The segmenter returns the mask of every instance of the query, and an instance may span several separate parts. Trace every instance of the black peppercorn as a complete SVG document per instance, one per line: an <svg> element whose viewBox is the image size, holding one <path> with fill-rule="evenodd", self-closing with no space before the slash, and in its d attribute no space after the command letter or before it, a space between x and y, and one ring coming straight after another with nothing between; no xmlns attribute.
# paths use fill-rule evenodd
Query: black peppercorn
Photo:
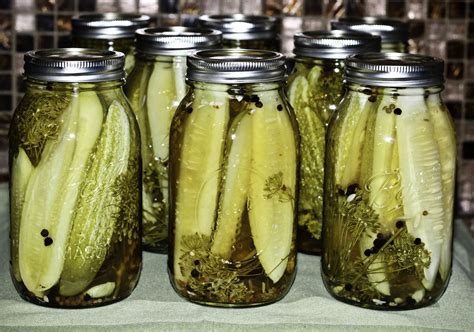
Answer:
<svg viewBox="0 0 474 332"><path fill-rule="evenodd" d="M279 111L282 111L283 109L283 107L280 103L277 107L278 112Z"/></svg>
<svg viewBox="0 0 474 332"><path fill-rule="evenodd" d="M53 243L53 239L49 237L46 237L44 240L44 244L45 246L49 246Z"/></svg>
<svg viewBox="0 0 474 332"><path fill-rule="evenodd" d="M370 249L366 249L364 252L364 255L368 257L371 255L372 251Z"/></svg>
<svg viewBox="0 0 474 332"><path fill-rule="evenodd" d="M344 288L345 288L346 291L351 291L353 287L350 283L347 283Z"/></svg>
<svg viewBox="0 0 474 332"><path fill-rule="evenodd" d="M377 98L375 98L377 97L373 95L369 97L368 100L368 101L373 103L374 102L375 102Z"/></svg>
<svg viewBox="0 0 474 332"><path fill-rule="evenodd" d="M399 230L401 228L404 227L405 224L404 221L400 220L398 222L397 220L396 226Z"/></svg>
<svg viewBox="0 0 474 332"><path fill-rule="evenodd" d="M259 101L255 103L255 106L258 108L262 108L263 107L263 103Z"/></svg>
<svg viewBox="0 0 474 332"><path fill-rule="evenodd" d="M420 245L421 243L421 239L420 238L416 238L414 241L415 246L416 245Z"/></svg>
<svg viewBox="0 0 474 332"><path fill-rule="evenodd" d="M395 113L393 114L400 115L402 114L402 110L399 108L395 108L393 112Z"/></svg>
<svg viewBox="0 0 474 332"><path fill-rule="evenodd" d="M49 235L49 231L47 229L43 229L40 234L41 234L42 237L48 237Z"/></svg>
<svg viewBox="0 0 474 332"><path fill-rule="evenodd" d="M199 272L195 269L194 268L191 272L191 276L194 278L198 278L199 276Z"/></svg>

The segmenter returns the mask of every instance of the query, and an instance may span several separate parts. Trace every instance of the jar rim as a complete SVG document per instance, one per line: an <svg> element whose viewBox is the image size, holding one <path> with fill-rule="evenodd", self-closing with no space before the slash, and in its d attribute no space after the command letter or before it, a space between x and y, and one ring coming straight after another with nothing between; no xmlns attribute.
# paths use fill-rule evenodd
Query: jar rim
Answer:
<svg viewBox="0 0 474 332"><path fill-rule="evenodd" d="M95 39L110 39L133 38L136 30L140 28L144 28L150 25L151 19L148 15L125 13L104 13L100 14L85 14L73 17L71 21L72 25L72 32L71 30L72 36Z"/></svg>
<svg viewBox="0 0 474 332"><path fill-rule="evenodd" d="M276 27L277 19L271 16L261 15L232 14L230 15L203 15L198 18L198 23L201 27L219 30L223 33L223 39L240 40L245 40L268 39L276 37Z"/></svg>

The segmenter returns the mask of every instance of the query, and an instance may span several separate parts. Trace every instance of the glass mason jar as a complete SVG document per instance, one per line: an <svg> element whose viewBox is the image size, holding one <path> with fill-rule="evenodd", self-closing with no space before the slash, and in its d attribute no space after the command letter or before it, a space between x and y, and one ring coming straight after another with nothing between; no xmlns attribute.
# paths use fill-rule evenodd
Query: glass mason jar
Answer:
<svg viewBox="0 0 474 332"><path fill-rule="evenodd" d="M198 23L201 27L218 30L223 33L223 39L222 43L224 48L236 48L280 51L280 42L277 31L277 19L273 17L261 15L252 15L234 14L232 15L204 15L199 17Z"/></svg>
<svg viewBox="0 0 474 332"><path fill-rule="evenodd" d="M143 245L146 250L163 253L167 253L168 243L168 190L169 130L172 119L176 109L187 92L185 81L186 67L186 56L197 49L214 47L220 44L222 33L215 30L178 27L152 28L141 29L136 32L136 66L128 78L125 90L139 123L141 135L141 146L143 167L142 172L142 194Z"/></svg>
<svg viewBox="0 0 474 332"><path fill-rule="evenodd" d="M45 306L65 308L92 307L116 302L130 295L137 283L141 267L140 218L140 171L141 167L139 133L135 118L122 91L124 54L112 51L74 48L31 51L25 54L26 92L13 116L10 132L10 203L11 273L13 282L20 296L28 301Z"/></svg>
<svg viewBox="0 0 474 332"><path fill-rule="evenodd" d="M216 306L249 306L267 304L281 299L291 287L296 271L296 213L295 206L297 191L298 143L297 125L284 93L285 68L283 55L276 52L253 50L217 50L198 52L188 58L188 79L190 90L176 112L171 126L170 141L170 223L172 238L170 242L168 265L170 280L177 293L190 301Z"/></svg>
<svg viewBox="0 0 474 332"><path fill-rule="evenodd" d="M360 306L376 309L411 309L432 304L443 294L451 273L451 250L456 144L452 119L440 96L443 85L443 61L432 57L399 53L369 53L349 57L346 61L347 92L329 126L327 141L324 206L322 274L326 288L337 299Z"/></svg>
<svg viewBox="0 0 474 332"><path fill-rule="evenodd" d="M301 160L298 211L298 238L297 242L298 250L310 254L320 254L323 204L323 189L324 167L325 141L326 129L331 116L342 97L343 91L343 74L344 68L343 61L346 56L353 54L380 50L380 38L369 34L333 30L335 31L308 31L294 35L295 50L295 66L289 78L287 93L290 103L294 109L299 127L301 140Z"/></svg>
<svg viewBox="0 0 474 332"><path fill-rule="evenodd" d="M72 18L72 42L74 47L80 47L119 51L125 54L125 70L128 75L134 67L134 34L137 29L144 28L150 25L151 20L149 16L129 13L104 13L102 14L87 14L78 16Z"/></svg>
<svg viewBox="0 0 474 332"><path fill-rule="evenodd" d="M407 23L397 19L382 17L342 17L335 21L331 21L331 29L361 32L369 33L381 37L382 42L381 49L382 52L408 52L408 43L409 35Z"/></svg>

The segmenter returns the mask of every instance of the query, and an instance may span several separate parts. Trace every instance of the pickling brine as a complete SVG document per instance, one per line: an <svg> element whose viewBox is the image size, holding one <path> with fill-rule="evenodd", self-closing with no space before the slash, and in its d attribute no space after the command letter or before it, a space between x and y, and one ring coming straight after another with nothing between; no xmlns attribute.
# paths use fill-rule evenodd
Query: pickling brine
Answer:
<svg viewBox="0 0 474 332"><path fill-rule="evenodd" d="M188 71L191 82L190 90L178 109L172 123L170 141L170 192L171 198L170 219L172 237L169 260L170 279L177 293L194 302L219 306L248 306L265 304L279 300L288 292L296 273L295 221L298 151L297 131L293 113L288 108L281 81L284 74L283 57L273 52L245 51L234 52L216 51L202 51L189 60L194 67ZM264 60L256 66L266 65L273 70L268 74L277 76L261 83L247 83L248 78L258 82L261 75L245 65L255 59ZM237 67L250 71L243 82L236 78L225 80L222 76L233 72L227 70ZM199 77L203 82L195 81L204 68L209 72ZM220 65L207 67L206 63L222 61Z"/></svg>
<svg viewBox="0 0 474 332"><path fill-rule="evenodd" d="M10 159L11 275L16 288L23 298L34 303L54 307L89 307L115 302L128 296L136 286L141 266L140 227L140 171L141 167L139 137L136 121L121 90L123 74L123 54L110 51L98 51L73 49L31 51L26 56L26 93L13 116L10 132ZM86 82L101 69L105 70L100 74L112 78L109 82ZM74 78L60 72L66 67L80 84L60 81ZM45 67L51 68L46 76Z"/></svg>
<svg viewBox="0 0 474 332"><path fill-rule="evenodd" d="M410 309L428 305L436 301L445 291L451 272L451 248L456 147L453 124L450 115L440 97L443 65L441 60L426 57L392 53L385 57L376 53L347 58L348 89L329 128L327 147L323 237L323 279L330 293L337 298L357 305L379 309ZM377 75L391 71L390 81ZM360 67L364 68L366 77L356 76Z"/></svg>

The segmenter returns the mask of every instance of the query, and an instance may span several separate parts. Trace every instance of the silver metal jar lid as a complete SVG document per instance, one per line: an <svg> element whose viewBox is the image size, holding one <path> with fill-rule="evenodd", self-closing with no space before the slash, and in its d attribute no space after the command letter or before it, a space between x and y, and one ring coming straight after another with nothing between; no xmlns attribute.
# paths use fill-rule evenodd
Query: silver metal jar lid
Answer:
<svg viewBox="0 0 474 332"><path fill-rule="evenodd" d="M217 46L221 43L222 33L216 30L201 28L190 28L178 26L172 27L147 28L137 30L135 34L136 38L135 46L138 53L157 55L186 55L198 49L207 48L211 48Z"/></svg>
<svg viewBox="0 0 474 332"><path fill-rule="evenodd" d="M276 18L262 15L252 15L234 14L232 15L203 15L198 18L199 25L203 27L222 31L224 39L239 40L272 39L276 37Z"/></svg>
<svg viewBox="0 0 474 332"><path fill-rule="evenodd" d="M25 63L24 67L26 77L29 78L43 81L54 82L81 83L88 82L101 82L121 79L125 76L124 68L124 54L120 52L104 50L77 48L61 48L59 49L47 49L31 51L27 52L24 57Z"/></svg>
<svg viewBox="0 0 474 332"><path fill-rule="evenodd" d="M285 58L281 53L270 51L238 49L221 49L217 50L208 50L198 51L187 58L187 78L192 81L215 83L237 84L242 83L262 83L282 81L285 77Z"/></svg>
<svg viewBox="0 0 474 332"><path fill-rule="evenodd" d="M308 31L295 34L294 39L295 47L293 53L298 56L304 56L325 59L343 59L349 55L358 53L375 52L380 51L381 46L380 37L371 35L366 33L351 32L336 30L331 31Z"/></svg>
<svg viewBox="0 0 474 332"><path fill-rule="evenodd" d="M345 79L350 83L355 83L365 85L385 87L426 87L439 85L443 84L444 80L443 76L444 64L443 60L429 56L401 53L367 53L349 56L345 61Z"/></svg>
<svg viewBox="0 0 474 332"><path fill-rule="evenodd" d="M368 33L382 37L382 43L407 43L409 37L408 28L408 24L399 20L382 17L347 17L343 18L339 18L338 21L331 21L331 29L355 31Z"/></svg>
<svg viewBox="0 0 474 332"><path fill-rule="evenodd" d="M149 16L145 15L121 13L105 13L101 14L90 14L77 16L72 18L72 36L96 39L108 39L133 38L136 30L142 28L148 27L151 21Z"/></svg>

